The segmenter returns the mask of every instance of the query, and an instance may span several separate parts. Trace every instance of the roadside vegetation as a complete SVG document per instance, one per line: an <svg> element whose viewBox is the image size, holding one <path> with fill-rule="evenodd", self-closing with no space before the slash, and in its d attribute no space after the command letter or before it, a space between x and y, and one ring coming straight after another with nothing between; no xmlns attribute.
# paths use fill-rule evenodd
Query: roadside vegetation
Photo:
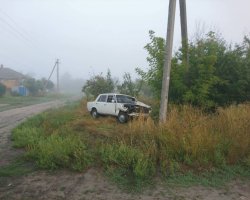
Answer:
<svg viewBox="0 0 250 200"><path fill-rule="evenodd" d="M30 119L13 130L12 139L15 147L26 149L26 159L34 161L39 168L51 170L65 168L80 171L86 170L90 167L102 168L109 177L120 185L132 190L136 190L152 182L156 177L160 178L168 184L179 184L183 185L200 184L214 186L220 185L234 178L250 178L250 114L250 104L244 104L231 106L225 109L219 109L215 114L207 114L199 109L188 106L172 106L167 123L159 125L150 118L134 120L124 125L118 123L115 118L101 117L96 120L92 119L86 108L86 102L82 101L80 105L71 105L61 109L48 111Z"/></svg>
<svg viewBox="0 0 250 200"><path fill-rule="evenodd" d="M6 95L1 97L0 100L0 112L3 111L15 108L31 105L39 103L42 103L54 100L62 99L66 99L68 97L67 95L49 94L48 95L42 96L16 96Z"/></svg>
<svg viewBox="0 0 250 200"><path fill-rule="evenodd" d="M232 104L238 104L250 101L250 36L246 34L241 43L235 44L229 43L219 34L211 31L206 34L196 36L192 41L189 41L188 51L189 55L189 65L183 61L183 53L187 50L181 48L173 55L171 71L169 94L169 103L180 105L187 104L199 108L208 112L213 112L220 107L226 107ZM102 74L93 76L88 79L82 89L88 98L95 97L101 93L116 91L137 97L144 97L151 98L154 112L154 119L157 119L158 115L162 83L165 48L165 41L162 37L157 37L154 31L149 31L149 42L144 48L147 52L148 68L143 67L139 67L135 70L138 76L134 81L129 73L125 73L122 82L112 77L109 69L106 76Z"/></svg>
<svg viewBox="0 0 250 200"><path fill-rule="evenodd" d="M116 91L142 98L144 102L152 106L153 110L151 118L145 119L140 118L123 125L117 123L116 118L100 118L96 120L92 119L86 109L86 100L81 101L80 105L69 106L58 110L48 111L29 120L16 128L13 132L12 138L15 146L19 148L25 148L27 159L34 160L37 166L44 169L50 169L67 168L79 171L83 171L91 167L101 168L113 181L132 190L136 190L141 187L153 183L153 180L160 178L168 184L199 184L216 186L238 177L250 178L250 49L250 39L246 36L241 44L229 44L214 32L210 32L202 37L198 37L189 44L189 66L182 62L183 49L178 50L173 58L171 74L169 99L170 103L167 122L163 124L157 123L164 58L164 38L156 37L154 31L149 31L150 41L145 47L148 53L149 70L144 71L139 68L135 69L141 79L132 80L130 73L125 73L121 83L113 78L109 69L104 77L102 73L91 77L86 82L82 89L88 99L95 97L100 93Z"/></svg>
<svg viewBox="0 0 250 200"><path fill-rule="evenodd" d="M6 177L21 176L29 173L33 171L34 170L31 165L24 160L25 159L19 158L13 161L13 162L6 166L1 166L0 169L0 177ZM2 183L2 179L0 182L0 187Z"/></svg>

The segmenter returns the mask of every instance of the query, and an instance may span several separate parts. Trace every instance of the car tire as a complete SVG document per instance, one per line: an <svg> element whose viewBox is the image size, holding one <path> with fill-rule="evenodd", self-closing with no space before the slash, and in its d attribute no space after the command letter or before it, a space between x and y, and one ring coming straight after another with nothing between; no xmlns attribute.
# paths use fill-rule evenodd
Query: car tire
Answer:
<svg viewBox="0 0 250 200"><path fill-rule="evenodd" d="M120 112L117 118L120 123L126 123L128 120L128 114L123 112Z"/></svg>
<svg viewBox="0 0 250 200"><path fill-rule="evenodd" d="M91 111L91 115L94 119L98 118L98 113L96 109L94 107Z"/></svg>

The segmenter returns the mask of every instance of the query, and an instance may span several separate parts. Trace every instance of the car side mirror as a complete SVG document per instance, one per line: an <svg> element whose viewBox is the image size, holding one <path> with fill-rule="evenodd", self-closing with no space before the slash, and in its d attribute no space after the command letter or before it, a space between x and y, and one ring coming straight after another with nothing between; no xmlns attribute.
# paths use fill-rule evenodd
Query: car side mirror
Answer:
<svg viewBox="0 0 250 200"><path fill-rule="evenodd" d="M114 103L115 103L115 100L113 98L111 102Z"/></svg>

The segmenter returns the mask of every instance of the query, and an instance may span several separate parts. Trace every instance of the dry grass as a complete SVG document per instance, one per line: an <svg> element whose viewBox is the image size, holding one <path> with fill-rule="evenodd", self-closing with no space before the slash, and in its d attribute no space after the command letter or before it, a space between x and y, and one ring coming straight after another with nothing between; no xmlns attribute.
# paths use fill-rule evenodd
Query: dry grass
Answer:
<svg viewBox="0 0 250 200"><path fill-rule="evenodd" d="M214 114L207 114L198 109L189 106L171 107L167 122L160 125L150 118L146 119L140 117L126 124L119 124L115 117L101 117L96 120L92 119L86 108L86 101L81 101L80 108L75 110L75 118L70 124L74 131L84 132L99 142L89 142L97 149L101 146L105 148L105 144L114 145L118 148L124 145L139 151L147 158L158 166L163 174L173 173L176 171L193 169L202 171L227 165L232 165L240 163L249 163L250 157L250 104L238 105L233 105L225 109L220 109Z"/></svg>
<svg viewBox="0 0 250 200"><path fill-rule="evenodd" d="M182 169L191 169L206 170L211 168L224 166L228 164L249 163L250 147L250 104L234 106L224 109L219 109L216 114L210 115L206 114L199 110L189 106L177 107L172 108L169 114L167 123L159 125L149 118L146 121L140 118L129 123L126 128L120 129L118 134L115 137L114 143L124 145L141 150L146 155L154 159L154 163L159 165L164 175Z"/></svg>
<svg viewBox="0 0 250 200"><path fill-rule="evenodd" d="M58 168L62 162L62 167L69 166L74 163L73 168L80 169L89 165L89 160L96 161L94 165L103 166L108 170L117 170L123 174L122 176L135 177L142 179L160 173L166 176L180 172L184 172L189 171L198 173L230 165L240 164L250 167L250 104L231 106L225 109L220 109L214 114L206 114L201 111L190 106L172 107L168 116L168 121L164 124L158 124L150 118L146 119L140 117L126 124L119 124L115 117L100 117L97 119L92 119L86 108L86 101L82 101L80 105L73 108L61 109L43 114L27 122L15 130L14 135L16 146L27 147L31 146L35 149L43 148L44 154L37 158L38 154L32 156L40 162L42 160L43 167L56 165ZM57 163L53 163L56 159L50 155L54 155L58 158L62 155L69 159L66 164L60 158ZM51 154L52 149L61 149L62 152L56 151ZM66 148L56 147L57 144L61 146L63 144ZM83 143L84 149L79 148ZM65 142L66 139L73 142ZM38 130L33 131L35 126ZM76 142L80 139L82 143ZM62 149L68 149L67 152Z"/></svg>

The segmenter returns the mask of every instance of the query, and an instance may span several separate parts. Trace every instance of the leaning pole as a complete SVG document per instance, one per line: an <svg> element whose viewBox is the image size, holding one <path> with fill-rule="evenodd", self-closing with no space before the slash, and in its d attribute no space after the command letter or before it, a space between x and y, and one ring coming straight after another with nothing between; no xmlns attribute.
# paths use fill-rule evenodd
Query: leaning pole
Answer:
<svg viewBox="0 0 250 200"><path fill-rule="evenodd" d="M159 116L160 123L162 123L166 122L167 112L168 98L170 78L171 65L172 53L173 46L174 28L175 20L176 4L176 0L170 0L169 3L168 23L167 34L165 50L165 54L164 56L165 58L163 72L163 78L162 82L161 99Z"/></svg>

